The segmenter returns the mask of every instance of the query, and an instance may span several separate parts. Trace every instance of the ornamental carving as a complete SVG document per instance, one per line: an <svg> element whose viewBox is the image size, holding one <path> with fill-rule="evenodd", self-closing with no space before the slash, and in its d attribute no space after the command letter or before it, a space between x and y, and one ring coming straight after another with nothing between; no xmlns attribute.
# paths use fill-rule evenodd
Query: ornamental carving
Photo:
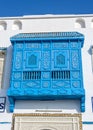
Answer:
<svg viewBox="0 0 93 130"><path fill-rule="evenodd" d="M15 69L21 69L22 65L22 52L16 52L15 63Z"/></svg>
<svg viewBox="0 0 93 130"><path fill-rule="evenodd" d="M65 48L68 48L68 43L62 42L58 43L53 43L53 48L61 49Z"/></svg>
<svg viewBox="0 0 93 130"><path fill-rule="evenodd" d="M80 72L79 71L76 71L72 72L72 78L77 79L79 79L80 75Z"/></svg>
<svg viewBox="0 0 93 130"><path fill-rule="evenodd" d="M79 67L79 58L78 51L72 51L72 68L74 69L78 69Z"/></svg>
<svg viewBox="0 0 93 130"><path fill-rule="evenodd" d="M20 80L21 78L21 73L19 72L15 73L14 72L13 78L16 80Z"/></svg>
<svg viewBox="0 0 93 130"><path fill-rule="evenodd" d="M42 53L42 67L45 69L50 68L50 51L46 51Z"/></svg>

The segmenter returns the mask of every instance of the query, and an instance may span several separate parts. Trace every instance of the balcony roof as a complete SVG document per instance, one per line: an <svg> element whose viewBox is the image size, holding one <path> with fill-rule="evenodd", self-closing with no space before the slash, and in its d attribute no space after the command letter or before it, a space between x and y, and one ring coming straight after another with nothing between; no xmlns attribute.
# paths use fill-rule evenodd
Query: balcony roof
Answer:
<svg viewBox="0 0 93 130"><path fill-rule="evenodd" d="M76 38L84 38L83 34L76 32L44 32L40 33L20 33L16 35L15 35L9 39L11 39L11 41L16 40L29 40L30 38L30 40L34 38L35 39L48 38L59 38L63 39Z"/></svg>
<svg viewBox="0 0 93 130"><path fill-rule="evenodd" d="M84 35L80 33L76 32L41 32L39 33L20 33L11 37L10 40L12 44L17 43L22 43L24 41L47 41L51 40L52 42L52 40L56 41L60 40L58 41L63 40L71 40L72 41L76 40L83 41L81 43L81 47L83 47L84 39Z"/></svg>

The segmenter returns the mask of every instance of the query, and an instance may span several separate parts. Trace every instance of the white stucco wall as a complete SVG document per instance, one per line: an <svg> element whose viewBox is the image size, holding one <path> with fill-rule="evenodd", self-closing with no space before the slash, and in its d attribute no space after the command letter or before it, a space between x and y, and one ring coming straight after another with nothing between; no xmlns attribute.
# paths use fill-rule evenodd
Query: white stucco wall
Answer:
<svg viewBox="0 0 93 130"><path fill-rule="evenodd" d="M86 105L86 109L84 113L82 113L82 120L85 121L89 121L93 122L93 116L92 107L91 98L93 95L93 75L91 57L91 45L93 45L93 29L91 26L92 22L90 21L93 19L93 15L89 15L75 16L64 16L47 15L43 16L28 16L24 17L4 18L0 18L0 21L4 21L7 23L7 27L6 30L0 30L0 47L7 47L7 53L5 67L4 82L3 87L0 91L0 97L5 96L6 96L7 90L9 86L10 73L11 69L11 65L12 47L10 41L10 37L21 32L25 33L40 32L57 32L70 31L74 31L81 32L85 37L84 46L82 49L82 56L83 74L84 86L86 93L86 99L85 101ZM68 113L79 113L80 111L80 101L70 100L63 101L17 101L16 100L14 113L29 113L38 112L38 108L40 110L39 113L42 109L46 110L47 109L55 112ZM0 124L0 130L6 130L4 129L10 130L11 128L12 117L12 113L9 113L9 109L8 105L9 103L7 98L5 111L4 113L0 113L0 122L10 122L10 124ZM83 19L85 22L85 28L75 28L75 21L78 19ZM13 24L15 20L20 20L18 21L22 22L22 30L13 30ZM91 130L93 129L93 125L83 125L83 130Z"/></svg>

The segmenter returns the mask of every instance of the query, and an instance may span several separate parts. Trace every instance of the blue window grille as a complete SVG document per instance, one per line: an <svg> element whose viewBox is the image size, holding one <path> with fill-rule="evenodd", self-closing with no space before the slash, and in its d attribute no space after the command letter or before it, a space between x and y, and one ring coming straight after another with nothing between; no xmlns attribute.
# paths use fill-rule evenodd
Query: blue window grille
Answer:
<svg viewBox="0 0 93 130"><path fill-rule="evenodd" d="M52 79L58 79L56 80L61 79L68 79L69 81L70 77L70 71L64 71L66 70L62 71L54 71L50 72L52 73Z"/></svg>
<svg viewBox="0 0 93 130"><path fill-rule="evenodd" d="M23 80L34 80L32 79L36 80L41 79L41 71L23 71Z"/></svg>

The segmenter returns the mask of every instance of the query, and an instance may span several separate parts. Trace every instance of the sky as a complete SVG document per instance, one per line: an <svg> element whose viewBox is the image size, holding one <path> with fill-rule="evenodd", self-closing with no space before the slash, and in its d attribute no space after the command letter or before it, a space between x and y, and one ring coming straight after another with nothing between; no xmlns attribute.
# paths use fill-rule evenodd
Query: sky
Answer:
<svg viewBox="0 0 93 130"><path fill-rule="evenodd" d="M93 0L0 0L0 17L11 17L16 16L33 15L37 15L50 14L54 14L58 15L62 14L66 15L67 14L93 14Z"/></svg>

